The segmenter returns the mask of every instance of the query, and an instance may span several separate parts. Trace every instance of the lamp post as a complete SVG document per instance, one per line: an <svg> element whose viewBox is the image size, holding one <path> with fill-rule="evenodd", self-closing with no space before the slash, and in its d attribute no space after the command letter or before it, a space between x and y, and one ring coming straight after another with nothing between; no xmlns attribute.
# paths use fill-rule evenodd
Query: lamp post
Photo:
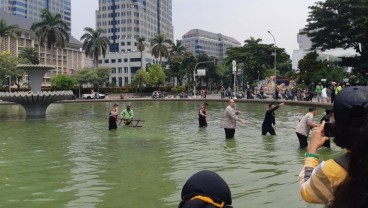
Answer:
<svg viewBox="0 0 368 208"><path fill-rule="evenodd" d="M268 32L272 37L274 41L274 63L275 77L275 87L277 85L276 82L276 43L274 35L269 31Z"/></svg>
<svg viewBox="0 0 368 208"><path fill-rule="evenodd" d="M236 89L236 70L237 72L236 66L236 62L234 59L232 62L232 66L233 66L232 70L234 74L234 79L233 92L236 97L236 91L235 93Z"/></svg>
<svg viewBox="0 0 368 208"><path fill-rule="evenodd" d="M195 66L195 67L193 71L193 76L195 84L194 85L193 93L193 97L196 97L196 83L197 85L196 78L196 69L199 64L212 62L215 63L215 60L211 60L213 61L208 61L198 62Z"/></svg>

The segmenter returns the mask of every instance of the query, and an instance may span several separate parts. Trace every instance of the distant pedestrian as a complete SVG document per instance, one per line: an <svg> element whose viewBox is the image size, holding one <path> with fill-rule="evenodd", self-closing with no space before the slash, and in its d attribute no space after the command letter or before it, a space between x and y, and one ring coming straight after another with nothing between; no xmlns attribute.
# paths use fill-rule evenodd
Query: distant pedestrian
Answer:
<svg viewBox="0 0 368 208"><path fill-rule="evenodd" d="M264 88L262 84L259 91L260 91L261 100L262 99L264 99Z"/></svg>
<svg viewBox="0 0 368 208"><path fill-rule="evenodd" d="M279 96L279 89L277 85L275 87L275 99L278 100Z"/></svg>
<svg viewBox="0 0 368 208"><path fill-rule="evenodd" d="M234 138L235 130L236 126L236 122L238 121L243 124L246 122L238 117L238 116L240 113L240 111L235 110L235 102L233 99L229 99L229 104L225 110L225 114L224 127L226 139Z"/></svg>
<svg viewBox="0 0 368 208"><path fill-rule="evenodd" d="M220 92L221 94L221 99L225 98L225 90L224 86L221 86Z"/></svg>
<svg viewBox="0 0 368 208"><path fill-rule="evenodd" d="M275 131L276 127L275 126L276 124L275 119L275 115L274 111L278 109L281 106L285 104L283 103L277 105L273 104L269 104L269 109L266 111L263 123L262 124L262 135L267 135L265 134L269 133L272 135L276 135Z"/></svg>
<svg viewBox="0 0 368 208"><path fill-rule="evenodd" d="M206 101L200 108L198 112L198 117L199 115L198 122L199 120L199 125L200 129L202 127L207 127L207 112L208 104Z"/></svg>
<svg viewBox="0 0 368 208"><path fill-rule="evenodd" d="M322 102L322 92L323 88L321 84L322 83L318 83L315 89L315 91L317 95L317 100L318 102Z"/></svg>

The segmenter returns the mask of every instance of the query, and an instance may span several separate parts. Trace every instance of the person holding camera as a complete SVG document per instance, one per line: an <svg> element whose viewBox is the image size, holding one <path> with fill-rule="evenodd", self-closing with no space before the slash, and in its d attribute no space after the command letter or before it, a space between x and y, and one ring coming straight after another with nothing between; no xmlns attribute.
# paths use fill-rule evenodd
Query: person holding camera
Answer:
<svg viewBox="0 0 368 208"><path fill-rule="evenodd" d="M334 141L336 145L346 150L342 156L319 163L319 157L316 151L329 139L324 134L324 130L325 122L323 121L321 125L313 130L310 145L305 155L304 166L299 176L299 180L301 187L301 196L306 202L324 204L328 207L339 208L359 208L368 207L368 199L367 195L368 191L368 136L368 87L349 87L340 91L335 100L333 109L335 120L334 124L328 129L335 134Z"/></svg>

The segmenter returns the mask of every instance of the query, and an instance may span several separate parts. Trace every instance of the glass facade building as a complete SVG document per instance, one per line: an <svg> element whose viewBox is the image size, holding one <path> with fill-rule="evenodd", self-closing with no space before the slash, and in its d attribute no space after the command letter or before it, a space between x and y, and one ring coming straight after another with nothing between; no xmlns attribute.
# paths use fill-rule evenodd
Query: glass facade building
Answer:
<svg viewBox="0 0 368 208"><path fill-rule="evenodd" d="M0 9L17 16L29 19L36 21L40 21L40 11L43 9L47 9L53 13L60 13L67 24L71 27L71 0L0 0Z"/></svg>

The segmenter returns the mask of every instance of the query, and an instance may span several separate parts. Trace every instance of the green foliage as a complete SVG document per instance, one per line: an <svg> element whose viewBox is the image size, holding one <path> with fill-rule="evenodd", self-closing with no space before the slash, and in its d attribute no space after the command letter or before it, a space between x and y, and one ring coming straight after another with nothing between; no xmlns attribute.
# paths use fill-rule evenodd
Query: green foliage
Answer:
<svg viewBox="0 0 368 208"><path fill-rule="evenodd" d="M20 83L22 79L25 74L25 71L18 68L17 69L17 64L23 64L27 63L27 61L21 58L16 57L11 55L12 54L8 51L3 51L0 55L0 84L4 80L6 76L10 75L12 80L10 80L16 84L19 89L20 87Z"/></svg>
<svg viewBox="0 0 368 208"><path fill-rule="evenodd" d="M162 84L164 84L165 80L165 73L163 68L158 64L153 64L155 65L150 66L147 73L147 84L154 86L158 86Z"/></svg>
<svg viewBox="0 0 368 208"><path fill-rule="evenodd" d="M227 86L231 83L232 73L232 68L231 70L230 66L227 66L223 63L218 63L216 66L216 74L219 78L221 81L220 85L224 85Z"/></svg>
<svg viewBox="0 0 368 208"><path fill-rule="evenodd" d="M244 71L247 77L248 81L250 81L258 79L258 71L260 79L264 78L266 74L265 73L267 69L274 68L274 54L275 49L273 44L262 44L262 39L256 39L252 37L244 41L244 46L240 47L230 48L227 52L226 62L229 66L234 59L237 63L238 67L241 67ZM290 56L286 53L284 48L280 48L276 47L276 62L280 65L281 63L290 62Z"/></svg>
<svg viewBox="0 0 368 208"><path fill-rule="evenodd" d="M42 9L40 17L41 17L41 21L32 24L31 29L32 30L36 33L36 35L39 39L41 45L45 44L46 42L47 47L50 49L54 47L64 47L66 42L68 42L70 37L68 33L69 29L69 27L63 20L62 15L58 13L54 14L52 14L49 10L45 9Z"/></svg>
<svg viewBox="0 0 368 208"><path fill-rule="evenodd" d="M174 87L173 88L172 86L171 91L174 95L177 95L179 91L178 88Z"/></svg>
<svg viewBox="0 0 368 208"><path fill-rule="evenodd" d="M85 53L86 57L92 57L95 68L99 67L98 66L98 57L102 55L104 57L105 57L108 47L110 43L109 39L106 37L101 36L103 32L103 29L99 28L95 30L93 28L88 27L84 28L85 33L82 36L80 40L83 42L82 48Z"/></svg>
<svg viewBox="0 0 368 208"><path fill-rule="evenodd" d="M39 64L40 60L39 62L39 57L38 53L34 48L30 47L26 47L22 49L19 56L21 58L23 58L36 65Z"/></svg>
<svg viewBox="0 0 368 208"><path fill-rule="evenodd" d="M147 77L148 75L146 71L142 68L138 70L135 75L132 81L132 84L136 86L141 86L147 84Z"/></svg>
<svg viewBox="0 0 368 208"><path fill-rule="evenodd" d="M311 10L308 19L308 23L304 29L305 33L310 37L313 43L313 49L319 48L323 50L338 48L353 48L360 56L344 58L343 64L346 66L350 66L355 67L353 71L356 75L366 75L368 72L368 67L362 67L362 65L368 66L368 0L327 0L325 1L318 1L315 5L310 7Z"/></svg>
<svg viewBox="0 0 368 208"><path fill-rule="evenodd" d="M97 79L93 82L94 84L98 85L99 88L101 86L108 82L109 77L111 72L111 68L103 67L97 67L99 68L95 68L94 70L97 75Z"/></svg>
<svg viewBox="0 0 368 208"><path fill-rule="evenodd" d="M59 90L69 90L73 89L76 84L77 84L77 80L73 77L69 77L69 76L65 74L60 74L62 75L57 75L52 78L51 81L51 85L54 89Z"/></svg>
<svg viewBox="0 0 368 208"><path fill-rule="evenodd" d="M161 61L162 57L169 57L169 52L168 48L171 44L173 42L169 39L166 39L166 35L164 33L160 33L152 39L151 40L152 54L155 58L159 58L160 59L160 63L162 63Z"/></svg>
<svg viewBox="0 0 368 208"><path fill-rule="evenodd" d="M168 60L168 65L169 63L171 69L167 70L167 76L170 77L176 77L179 85L182 85L184 78L187 77L192 78L192 75L196 60L192 53L187 51L181 51L181 49L177 49L180 50L175 52L171 50L171 54Z"/></svg>
<svg viewBox="0 0 368 208"><path fill-rule="evenodd" d="M143 68L143 52L145 51L146 45L146 37L138 37L137 39L136 37L137 44L137 48L141 53L141 68Z"/></svg>
<svg viewBox="0 0 368 208"><path fill-rule="evenodd" d="M11 25L7 24L7 23L4 19L0 19L0 38L3 37L8 36L12 37L16 37L15 31L14 30L19 27L15 25ZM1 39L0 41L0 46L1 44Z"/></svg>
<svg viewBox="0 0 368 208"><path fill-rule="evenodd" d="M86 84L90 84L95 83L98 77L97 76L97 72L96 74L95 70L89 68L85 68L85 69L80 70L76 72L75 77L75 78L77 81L77 83L81 85Z"/></svg>
<svg viewBox="0 0 368 208"><path fill-rule="evenodd" d="M316 53L318 52L313 51L305 55L304 58L299 61L298 65L299 71L300 69L299 76L299 82L305 81L303 82L306 84L312 83L311 82L313 77L313 73L314 73L322 69L323 68L327 67L327 63L318 60L316 59L320 56Z"/></svg>
<svg viewBox="0 0 368 208"><path fill-rule="evenodd" d="M177 87L179 93L181 93L185 91L186 89L186 87L182 85Z"/></svg>

